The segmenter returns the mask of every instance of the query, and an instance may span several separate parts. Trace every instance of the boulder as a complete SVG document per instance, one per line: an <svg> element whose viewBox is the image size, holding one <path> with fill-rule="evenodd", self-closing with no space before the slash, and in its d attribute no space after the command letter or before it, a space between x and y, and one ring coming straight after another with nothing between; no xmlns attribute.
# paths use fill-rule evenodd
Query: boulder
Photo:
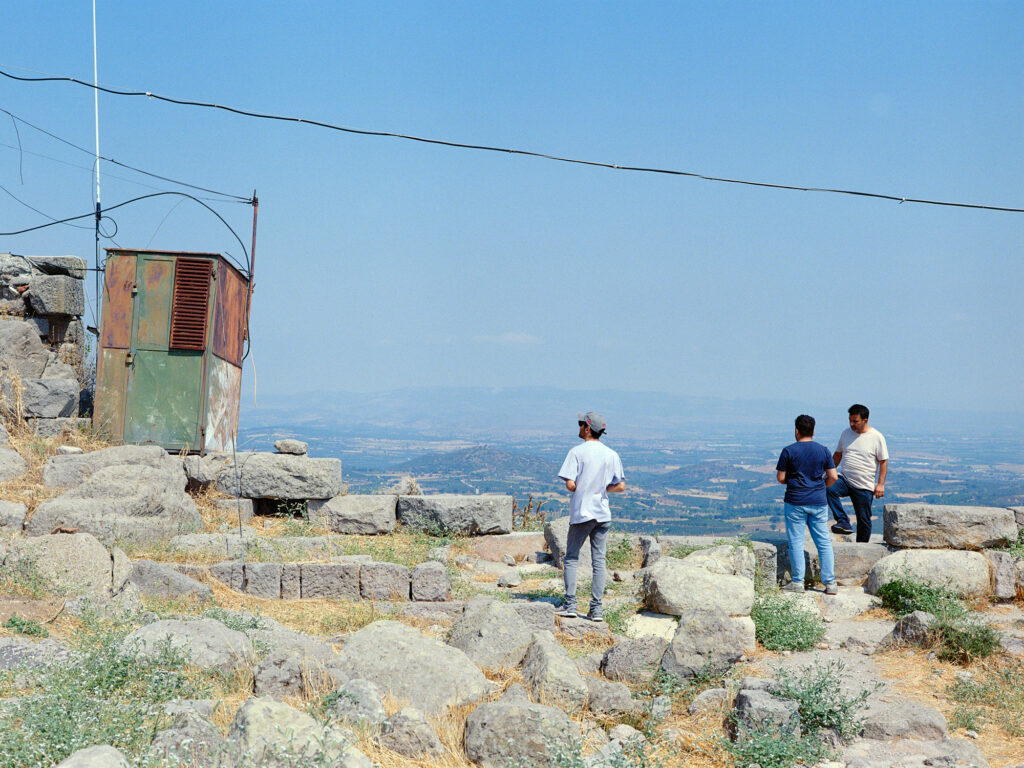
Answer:
<svg viewBox="0 0 1024 768"><path fill-rule="evenodd" d="M151 752L172 765L204 765L215 764L215 760L225 753L226 742L217 727L207 718L194 711L187 711L176 716L170 727L157 733L152 743Z"/></svg>
<svg viewBox="0 0 1024 768"><path fill-rule="evenodd" d="M521 585L522 581L522 576L516 568L509 568L508 570L500 575L496 583L498 587L505 588L513 588Z"/></svg>
<svg viewBox="0 0 1024 768"><path fill-rule="evenodd" d="M754 581L744 576L710 572L705 567L667 556L661 558L655 565L644 571L642 594L645 606L650 610L660 613L676 615L717 606L728 615L737 616L749 615L754 599Z"/></svg>
<svg viewBox="0 0 1024 768"><path fill-rule="evenodd" d="M54 767L57 768L134 768L122 752L112 746L106 745L99 745L76 751Z"/></svg>
<svg viewBox="0 0 1024 768"><path fill-rule="evenodd" d="M251 663L254 657L254 651L251 641L244 633L230 629L219 621L201 618L185 620L171 619L157 621L143 626L129 634L122 643L122 651L127 654L137 654L139 658L150 659L159 658L166 648L187 654L191 664L202 669L213 670L228 674Z"/></svg>
<svg viewBox="0 0 1024 768"><path fill-rule="evenodd" d="M343 495L334 497L321 506L318 514L324 519L329 530L338 533L372 535L391 533L395 529L397 497L392 495Z"/></svg>
<svg viewBox="0 0 1024 768"><path fill-rule="evenodd" d="M870 708L864 719L862 734L862 738L883 741L901 739L938 740L948 737L948 727L945 717L934 708L907 700L891 702L876 702Z"/></svg>
<svg viewBox="0 0 1024 768"><path fill-rule="evenodd" d="M1017 597L1015 558L1010 552L995 550L983 550L982 552L989 564L992 582L991 595L1000 601L1012 600Z"/></svg>
<svg viewBox="0 0 1024 768"><path fill-rule="evenodd" d="M66 275L56 275L37 275L30 278L28 290L26 294L33 312L37 315L58 315L81 316L85 309L83 281Z"/></svg>
<svg viewBox="0 0 1024 768"><path fill-rule="evenodd" d="M505 534L511 532L513 496L483 494L478 495L436 494L427 496L399 496L396 510L397 518L405 526L430 532L461 535Z"/></svg>
<svg viewBox="0 0 1024 768"><path fill-rule="evenodd" d="M188 489L193 490L204 490L214 485L230 458L228 454L218 453L209 453L203 456L195 455L185 456L182 460L183 469L188 479Z"/></svg>
<svg viewBox="0 0 1024 768"><path fill-rule="evenodd" d="M595 638L611 638L611 631L606 622L594 622L582 616L574 617L556 617L558 633L572 639Z"/></svg>
<svg viewBox="0 0 1024 768"><path fill-rule="evenodd" d="M565 649L558 643L550 632L541 631L533 633L533 638L523 661L522 669L524 680L529 687L534 698L545 703L551 703L570 714L581 711L586 705L588 696L588 689L585 681Z"/></svg>
<svg viewBox="0 0 1024 768"><path fill-rule="evenodd" d="M620 682L609 682L596 677L585 677L584 680L588 690L588 707L593 714L612 716L619 716L633 712L636 708L630 689L624 684Z"/></svg>
<svg viewBox="0 0 1024 768"><path fill-rule="evenodd" d="M24 637L11 636L9 637L0 637L0 672L5 671L44 667L53 663L72 664L75 655L66 647L55 640L48 638L37 642Z"/></svg>
<svg viewBox="0 0 1024 768"><path fill-rule="evenodd" d="M520 685L511 685L499 701L480 704L466 718L464 745L467 758L483 768L505 768L512 764L542 768L553 765L557 754L567 754L579 734L576 726L559 708L531 702Z"/></svg>
<svg viewBox="0 0 1024 768"><path fill-rule="evenodd" d="M616 643L605 652L601 666L604 676L611 680L635 684L649 682L656 677L669 642L659 636L646 636L634 639L629 639Z"/></svg>
<svg viewBox="0 0 1024 768"><path fill-rule="evenodd" d="M1016 540L1017 527L1013 511L1005 508L971 506L937 505L914 503L901 503L884 505L884 536L887 543L900 548L951 549L976 550L986 548L1003 548Z"/></svg>
<svg viewBox="0 0 1024 768"><path fill-rule="evenodd" d="M330 499L340 494L342 481L342 468L340 458L315 458L288 454L252 453L238 456L237 471L233 460L228 462L218 477L217 489L229 495L247 498L267 498L289 500Z"/></svg>
<svg viewBox="0 0 1024 768"><path fill-rule="evenodd" d="M87 264L86 260L79 257L67 255L57 255L55 256L30 256L26 258L36 270L47 275L65 275L78 280L84 280L86 276Z"/></svg>
<svg viewBox="0 0 1024 768"><path fill-rule="evenodd" d="M924 646L928 644L931 638L931 627L936 621L936 617L930 613L918 610L901 617L896 623L889 637L889 643L904 643Z"/></svg>
<svg viewBox="0 0 1024 768"><path fill-rule="evenodd" d="M268 697L260 697L246 700L239 709L229 729L227 740L230 752L240 758L239 764L259 766L263 768L291 768L298 765L329 765L333 768L371 768L372 762L349 743L344 733L339 730L321 725L309 715Z"/></svg>
<svg viewBox="0 0 1024 768"><path fill-rule="evenodd" d="M398 600L408 601L410 593L410 573L407 567L396 563L384 562L376 562L362 565L360 569L360 594L363 599L394 601Z"/></svg>
<svg viewBox="0 0 1024 768"><path fill-rule="evenodd" d="M556 628L555 619L555 608L552 603L543 601L524 601L518 600L512 602L511 606L516 612L524 623L533 631L545 630L553 632Z"/></svg>
<svg viewBox="0 0 1024 768"><path fill-rule="evenodd" d="M79 485L101 468L118 465L138 465L166 469L170 476L181 475L181 488L184 489L186 480L181 463L177 458L169 456L163 448L152 446L122 445L85 453L56 455L48 460L43 471L43 481L45 486L51 488L65 488Z"/></svg>
<svg viewBox="0 0 1024 768"><path fill-rule="evenodd" d="M838 758L847 768L916 768L923 765L941 768L989 768L989 764L974 743L966 739L955 739L947 738L938 740L899 739L894 741L858 740L843 749Z"/></svg>
<svg viewBox="0 0 1024 768"><path fill-rule="evenodd" d="M666 614L660 614L647 611L642 611L629 617L625 622L624 633L628 638L639 638L647 636L661 637L668 643L674 636L677 625L677 617Z"/></svg>
<svg viewBox="0 0 1024 768"><path fill-rule="evenodd" d="M111 597L113 585L113 565L110 553L95 537L87 533L70 534L50 534L13 541L3 562L0 572L6 577L22 583L35 582L45 590L67 596L85 596L99 600Z"/></svg>
<svg viewBox="0 0 1024 768"><path fill-rule="evenodd" d="M77 380L61 378L22 379L22 412L25 418L52 418L77 416L79 399L79 385Z"/></svg>
<svg viewBox="0 0 1024 768"><path fill-rule="evenodd" d="M730 701L729 691L724 688L711 688L703 691L695 697L688 707L688 714L693 715L705 712L718 710L727 706Z"/></svg>
<svg viewBox="0 0 1024 768"><path fill-rule="evenodd" d="M182 554L192 557L213 557L240 558L243 553L243 544L245 551L253 551L257 548L258 540L255 533L249 529L244 529L240 532L236 532L228 534L218 533L199 533L179 535L172 538L167 544L168 550L173 553Z"/></svg>
<svg viewBox="0 0 1024 768"><path fill-rule="evenodd" d="M714 574L739 576L753 581L755 576L756 560L752 549L744 546L725 544L693 552L682 559L683 563L694 566L698 566Z"/></svg>
<svg viewBox="0 0 1024 768"><path fill-rule="evenodd" d="M447 570L442 563L435 561L428 561L417 565L410 571L410 593L412 601L422 601L437 602L446 601L450 592L450 581Z"/></svg>
<svg viewBox="0 0 1024 768"><path fill-rule="evenodd" d="M741 658L750 639L724 612L712 607L704 610L690 609L681 615L676 634L664 653L660 666L666 673L682 677L692 677L709 669L720 671Z"/></svg>
<svg viewBox="0 0 1024 768"><path fill-rule="evenodd" d="M444 748L422 711L413 707L408 706L403 708L386 720L383 724L378 743L387 749L408 757L438 757L444 754Z"/></svg>
<svg viewBox="0 0 1024 768"><path fill-rule="evenodd" d="M662 545L654 536L640 536L639 541L641 550L642 562L642 567L645 568L652 566L659 560L662 555Z"/></svg>
<svg viewBox="0 0 1024 768"><path fill-rule="evenodd" d="M330 715L340 722L359 728L368 729L381 725L386 720L386 713L383 704L383 694L379 687L373 683L363 679L352 679L337 688L330 709Z"/></svg>
<svg viewBox="0 0 1024 768"><path fill-rule="evenodd" d="M339 653L338 669L343 679L361 678L373 682L397 699L414 702L427 714L440 714L449 706L476 702L491 692L494 686L462 651L425 636L411 627L392 621L377 621L350 635Z"/></svg>
<svg viewBox="0 0 1024 768"><path fill-rule="evenodd" d="M544 529L544 536L547 547L552 556L553 565L558 568L563 568L566 551L570 518L565 516L546 523ZM579 555L578 573L586 575L592 573L592 563L589 542L586 542L581 548Z"/></svg>
<svg viewBox="0 0 1024 768"><path fill-rule="evenodd" d="M990 577L988 561L978 552L946 550L910 549L896 552L881 559L871 568L866 587L868 593L875 594L882 585L905 575L933 586L949 589L963 596L974 597L988 596L990 589Z"/></svg>
<svg viewBox="0 0 1024 768"><path fill-rule="evenodd" d="M17 319L0 317L0 371L7 375L15 374L22 380L41 378L51 353L41 342L39 334L32 325ZM7 378L1 374L0 378Z"/></svg>
<svg viewBox="0 0 1024 768"><path fill-rule="evenodd" d="M791 730L796 735L800 735L800 723L798 711L798 702L775 697L766 690L741 690L737 693L734 703L734 721L735 725L734 738L742 739L743 729L758 730L764 729L779 732Z"/></svg>
<svg viewBox="0 0 1024 768"><path fill-rule="evenodd" d="M520 618L516 611L509 605L487 597L477 597L467 603L463 614L450 629L447 640L448 644L463 651L479 668L488 669L514 668L521 663L532 640L532 631Z"/></svg>
<svg viewBox="0 0 1024 768"><path fill-rule="evenodd" d="M334 689L339 681L333 670L337 657L330 645L310 639L297 647L293 644L285 644L271 649L254 670L254 689L257 696L270 696L280 699L287 697L309 698L323 691Z"/></svg>
<svg viewBox="0 0 1024 768"><path fill-rule="evenodd" d="M308 452L308 444L296 439L287 438L275 441L274 446L275 451L282 454L301 455L306 455Z"/></svg>
<svg viewBox="0 0 1024 768"><path fill-rule="evenodd" d="M40 505L26 525L26 533L33 536L48 532L58 526L74 527L92 534L105 543L109 544L120 541L136 544L152 544L168 540L176 535L198 530L203 524L194 502L184 491L185 478L179 469L173 473L161 468L142 465L114 465L98 469L82 484ZM75 459L79 456L57 456L52 459Z"/></svg>
<svg viewBox="0 0 1024 768"><path fill-rule="evenodd" d="M212 598L212 591L209 586L185 575L170 566L149 560L141 559L132 562L129 580L143 596L171 598L194 597L204 601Z"/></svg>
<svg viewBox="0 0 1024 768"><path fill-rule="evenodd" d="M29 470L29 465L21 455L13 449L6 447L0 447L0 482L5 482L20 476Z"/></svg>
<svg viewBox="0 0 1024 768"><path fill-rule="evenodd" d="M300 593L302 598L333 598L354 601L360 599L360 563L300 563Z"/></svg>
<svg viewBox="0 0 1024 768"><path fill-rule="evenodd" d="M37 436L45 439L55 437L64 438L71 433L87 430L91 427L91 420L87 418L66 418L62 417L49 419L43 418L33 418L27 422Z"/></svg>
<svg viewBox="0 0 1024 768"><path fill-rule="evenodd" d="M17 532L21 532L27 513L27 506L23 504L19 503L0 500L0 531ZM0 560L2 560L2 555L0 555Z"/></svg>

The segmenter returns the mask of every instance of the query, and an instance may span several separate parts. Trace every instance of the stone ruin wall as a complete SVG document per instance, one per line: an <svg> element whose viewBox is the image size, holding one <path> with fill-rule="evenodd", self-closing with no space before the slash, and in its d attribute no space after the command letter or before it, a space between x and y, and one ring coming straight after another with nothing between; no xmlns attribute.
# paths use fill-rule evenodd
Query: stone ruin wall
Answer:
<svg viewBox="0 0 1024 768"><path fill-rule="evenodd" d="M43 437L59 434L64 428L77 426L78 414L91 412L93 375L84 325L86 260L72 256L28 256L0 253L0 407L8 413L17 412Z"/></svg>

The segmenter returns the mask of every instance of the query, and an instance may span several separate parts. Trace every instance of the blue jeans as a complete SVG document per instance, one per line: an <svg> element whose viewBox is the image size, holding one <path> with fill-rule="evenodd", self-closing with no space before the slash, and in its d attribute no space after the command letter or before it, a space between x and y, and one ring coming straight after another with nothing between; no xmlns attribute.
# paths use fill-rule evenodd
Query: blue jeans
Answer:
<svg viewBox="0 0 1024 768"><path fill-rule="evenodd" d="M607 537L612 522L599 522L592 520L577 524L570 524L567 539L567 546L563 564L563 572L567 605L576 606L576 585L579 554L584 542L589 536L593 569L592 590L590 606L590 612L600 614L606 578L606 557Z"/></svg>
<svg viewBox="0 0 1024 768"><path fill-rule="evenodd" d="M793 505L785 502L784 516L787 534L792 582L803 583L805 574L804 545L805 526L809 529L819 556L822 583L828 585L835 582L834 557L831 538L828 529L828 509L826 505L814 506Z"/></svg>
<svg viewBox="0 0 1024 768"><path fill-rule="evenodd" d="M875 491L856 488L849 486L843 475L839 475L837 481L831 486L826 489L828 505L837 523L847 528L851 528L850 520L839 498L846 496L850 497L855 513L857 521L856 530L856 542L869 542L872 528L871 515L871 509Z"/></svg>

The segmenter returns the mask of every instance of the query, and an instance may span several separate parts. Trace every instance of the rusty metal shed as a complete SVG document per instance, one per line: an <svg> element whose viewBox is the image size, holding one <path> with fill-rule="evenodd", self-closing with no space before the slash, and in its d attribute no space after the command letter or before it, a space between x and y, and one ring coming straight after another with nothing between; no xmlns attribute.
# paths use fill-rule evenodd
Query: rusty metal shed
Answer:
<svg viewBox="0 0 1024 768"><path fill-rule="evenodd" d="M94 422L96 431L115 442L159 445L169 450L196 452L232 450L237 431L243 352L249 301L249 280L220 254L118 249L107 249L98 353Z"/></svg>

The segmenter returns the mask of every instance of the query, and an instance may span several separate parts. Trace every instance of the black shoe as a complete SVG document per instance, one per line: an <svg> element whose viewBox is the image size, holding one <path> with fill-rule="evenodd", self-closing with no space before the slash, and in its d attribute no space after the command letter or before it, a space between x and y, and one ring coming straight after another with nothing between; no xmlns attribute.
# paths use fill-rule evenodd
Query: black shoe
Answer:
<svg viewBox="0 0 1024 768"><path fill-rule="evenodd" d="M563 603L563 605L557 610L555 615L564 618L578 618L577 608L575 603Z"/></svg>
<svg viewBox="0 0 1024 768"><path fill-rule="evenodd" d="M849 535L853 533L853 529L844 526L840 524L836 524L831 526L831 532L842 535Z"/></svg>

